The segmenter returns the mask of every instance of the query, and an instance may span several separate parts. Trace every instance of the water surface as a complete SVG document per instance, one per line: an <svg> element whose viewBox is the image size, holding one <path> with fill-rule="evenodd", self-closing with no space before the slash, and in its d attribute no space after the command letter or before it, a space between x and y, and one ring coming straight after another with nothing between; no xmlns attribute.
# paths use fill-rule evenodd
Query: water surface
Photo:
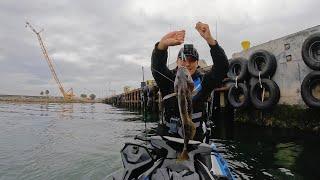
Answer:
<svg viewBox="0 0 320 180"><path fill-rule="evenodd" d="M145 127L142 116L137 113L103 104L42 104L0 103L0 179L11 180L76 179L110 179L109 175L121 168L120 150L126 141L132 141L135 135L143 132ZM320 169L319 163L320 142L318 137L309 134L279 129L269 129L246 125L236 124L232 127L228 126L222 126L215 128L213 136L215 142L219 148L225 152L221 153L227 160L236 175L241 179L320 179ZM147 128L156 127L156 123L148 122Z"/></svg>

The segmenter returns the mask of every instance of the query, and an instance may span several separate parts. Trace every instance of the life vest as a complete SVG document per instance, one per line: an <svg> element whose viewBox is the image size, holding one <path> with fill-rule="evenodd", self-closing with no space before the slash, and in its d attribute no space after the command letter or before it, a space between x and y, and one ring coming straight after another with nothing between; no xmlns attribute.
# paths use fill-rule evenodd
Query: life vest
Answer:
<svg viewBox="0 0 320 180"><path fill-rule="evenodd" d="M200 91L202 90L202 83L201 85L202 80L201 76L196 77L193 81L194 83L194 91L193 89L194 94L196 94Z"/></svg>

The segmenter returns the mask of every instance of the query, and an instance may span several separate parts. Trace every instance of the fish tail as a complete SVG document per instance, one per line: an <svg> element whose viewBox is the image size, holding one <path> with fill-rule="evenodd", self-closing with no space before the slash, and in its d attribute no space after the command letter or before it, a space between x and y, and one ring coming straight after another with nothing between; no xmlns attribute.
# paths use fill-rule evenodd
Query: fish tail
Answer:
<svg viewBox="0 0 320 180"><path fill-rule="evenodd" d="M177 161L184 161L189 159L189 157L188 153L186 149L183 149L182 153L179 155L178 156Z"/></svg>

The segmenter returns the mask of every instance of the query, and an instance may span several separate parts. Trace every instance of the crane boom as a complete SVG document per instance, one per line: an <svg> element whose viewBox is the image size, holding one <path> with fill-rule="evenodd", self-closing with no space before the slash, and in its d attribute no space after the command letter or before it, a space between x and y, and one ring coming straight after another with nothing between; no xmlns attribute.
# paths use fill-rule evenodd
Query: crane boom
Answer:
<svg viewBox="0 0 320 180"><path fill-rule="evenodd" d="M60 81L56 73L51 59L48 54L47 50L41 37L40 34L43 30L37 32L29 22L26 22L26 27L29 27L37 36L42 52L43 53L48 64L52 75L59 87L59 89L65 99L70 99L74 96L72 88L67 92L64 89L61 82Z"/></svg>

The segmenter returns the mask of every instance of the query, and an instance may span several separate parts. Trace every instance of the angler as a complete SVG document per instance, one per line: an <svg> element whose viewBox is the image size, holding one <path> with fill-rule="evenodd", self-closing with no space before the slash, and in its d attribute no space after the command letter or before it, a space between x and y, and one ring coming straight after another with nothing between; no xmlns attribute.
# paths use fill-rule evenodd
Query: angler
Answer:
<svg viewBox="0 0 320 180"><path fill-rule="evenodd" d="M201 72L198 65L199 55L197 49L191 44L185 44L184 46L179 52L176 60L177 68L173 70L169 70L167 66L168 50L169 47L183 44L186 32L183 30L170 32L163 36L159 42L155 44L151 59L151 68L153 76L159 88L164 100L164 107L165 111L164 113L166 125L162 135L167 135L175 137L181 137L178 132L182 130L177 98L174 93L174 81L179 67L186 67L192 78L194 85L194 95L192 99L192 120L195 124L196 128L196 132L194 140L203 141L204 137L204 132L203 125L205 120L204 116L205 106L205 102L212 91L212 90L220 85L228 70L228 61L224 51L214 38L212 36L208 24L198 22L195 28L206 42L209 46L213 64L212 69L206 73Z"/></svg>
<svg viewBox="0 0 320 180"><path fill-rule="evenodd" d="M228 63L227 58L223 50L212 37L208 25L200 22L196 26L197 31L205 39L209 46L214 65L209 73L204 74L200 72L198 66L198 62L199 56L197 50L191 45L186 45L180 50L177 60L177 68L171 71L166 67L168 53L167 52L168 47L183 44L186 31L177 31L171 32L166 35L156 44L152 54L152 73L163 96L166 126L163 133L158 135L149 137L145 136L136 136L135 139L139 141L145 141L145 143L126 143L124 147L121 151L121 155L124 169L120 172L112 177L117 180L129 180L133 179L144 180L198 180L235 179L225 160L219 153L213 142L209 144L201 142L204 137L202 126L205 118L203 116L204 104L213 89L221 84L222 80L225 76L228 69Z"/></svg>

